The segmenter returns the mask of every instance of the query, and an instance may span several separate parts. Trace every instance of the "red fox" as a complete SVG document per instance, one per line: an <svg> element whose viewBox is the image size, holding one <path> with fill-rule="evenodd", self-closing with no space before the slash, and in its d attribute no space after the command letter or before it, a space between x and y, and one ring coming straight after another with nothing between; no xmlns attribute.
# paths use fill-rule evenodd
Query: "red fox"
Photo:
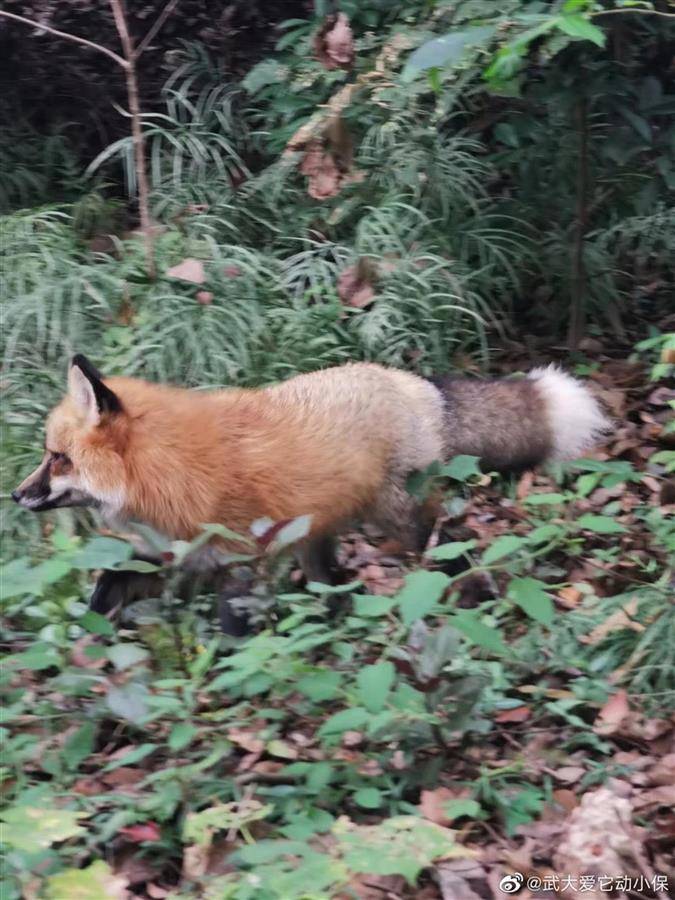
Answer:
<svg viewBox="0 0 675 900"><path fill-rule="evenodd" d="M97 506L107 518L144 522L171 539L193 539L205 523L220 523L244 535L256 519L286 520L309 513L312 529L296 550L308 579L328 582L331 563L330 538L353 519L370 520L412 549L424 549L434 511L415 501L405 488L410 473L459 454L477 455L486 469L517 470L549 460L575 458L597 441L609 424L587 388L556 367L534 369L525 378L487 381L447 378L434 383L416 375L370 363L354 363L298 376L261 389L188 390L125 377L103 377L83 355L73 357L68 376L68 393L47 419L44 457L40 465L11 495L18 504L35 511L67 506Z"/></svg>

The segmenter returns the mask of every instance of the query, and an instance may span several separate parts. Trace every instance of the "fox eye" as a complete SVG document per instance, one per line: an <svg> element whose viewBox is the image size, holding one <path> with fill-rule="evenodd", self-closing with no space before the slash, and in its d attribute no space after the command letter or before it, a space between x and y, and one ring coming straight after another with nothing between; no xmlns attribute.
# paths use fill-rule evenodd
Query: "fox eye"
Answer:
<svg viewBox="0 0 675 900"><path fill-rule="evenodd" d="M69 465L71 461L67 454L58 452L52 452L52 460L65 465Z"/></svg>

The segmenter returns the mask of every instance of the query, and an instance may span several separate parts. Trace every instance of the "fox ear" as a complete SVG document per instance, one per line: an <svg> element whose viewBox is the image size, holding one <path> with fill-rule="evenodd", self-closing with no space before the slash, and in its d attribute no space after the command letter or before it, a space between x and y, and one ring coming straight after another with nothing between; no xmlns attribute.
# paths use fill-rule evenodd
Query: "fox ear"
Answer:
<svg viewBox="0 0 675 900"><path fill-rule="evenodd" d="M78 354L73 357L68 375L68 384L69 394L72 400L85 415L89 425L94 426L99 424L102 414L115 414L122 411L122 405L117 395L103 383L102 376L94 366L82 355Z"/></svg>

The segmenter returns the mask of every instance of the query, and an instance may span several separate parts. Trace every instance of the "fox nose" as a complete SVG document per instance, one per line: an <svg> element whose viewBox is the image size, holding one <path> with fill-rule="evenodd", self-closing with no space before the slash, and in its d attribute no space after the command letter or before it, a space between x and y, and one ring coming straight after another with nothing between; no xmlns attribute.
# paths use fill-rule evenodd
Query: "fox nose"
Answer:
<svg viewBox="0 0 675 900"><path fill-rule="evenodd" d="M21 494L18 490L15 490L11 492L11 497L14 502L19 503L21 499L22 495Z"/></svg>

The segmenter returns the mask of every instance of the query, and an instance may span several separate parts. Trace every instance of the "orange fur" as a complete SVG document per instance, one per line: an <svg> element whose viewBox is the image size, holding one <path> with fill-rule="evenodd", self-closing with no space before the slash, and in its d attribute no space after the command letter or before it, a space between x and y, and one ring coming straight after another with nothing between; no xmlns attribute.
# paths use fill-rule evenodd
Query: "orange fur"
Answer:
<svg viewBox="0 0 675 900"><path fill-rule="evenodd" d="M323 436L321 417L271 403L265 391L226 390L214 392L196 392L125 378L109 378L105 382L121 400L125 413L104 418L95 429L87 428L68 397L53 411L48 424L48 447L68 454L96 492L124 491L123 514L130 519L146 522L171 538L190 539L198 534L203 523L221 523L243 534L254 520L265 516L277 521L310 513L313 536L332 529L371 503L383 478L385 453L372 446L337 445Z"/></svg>

